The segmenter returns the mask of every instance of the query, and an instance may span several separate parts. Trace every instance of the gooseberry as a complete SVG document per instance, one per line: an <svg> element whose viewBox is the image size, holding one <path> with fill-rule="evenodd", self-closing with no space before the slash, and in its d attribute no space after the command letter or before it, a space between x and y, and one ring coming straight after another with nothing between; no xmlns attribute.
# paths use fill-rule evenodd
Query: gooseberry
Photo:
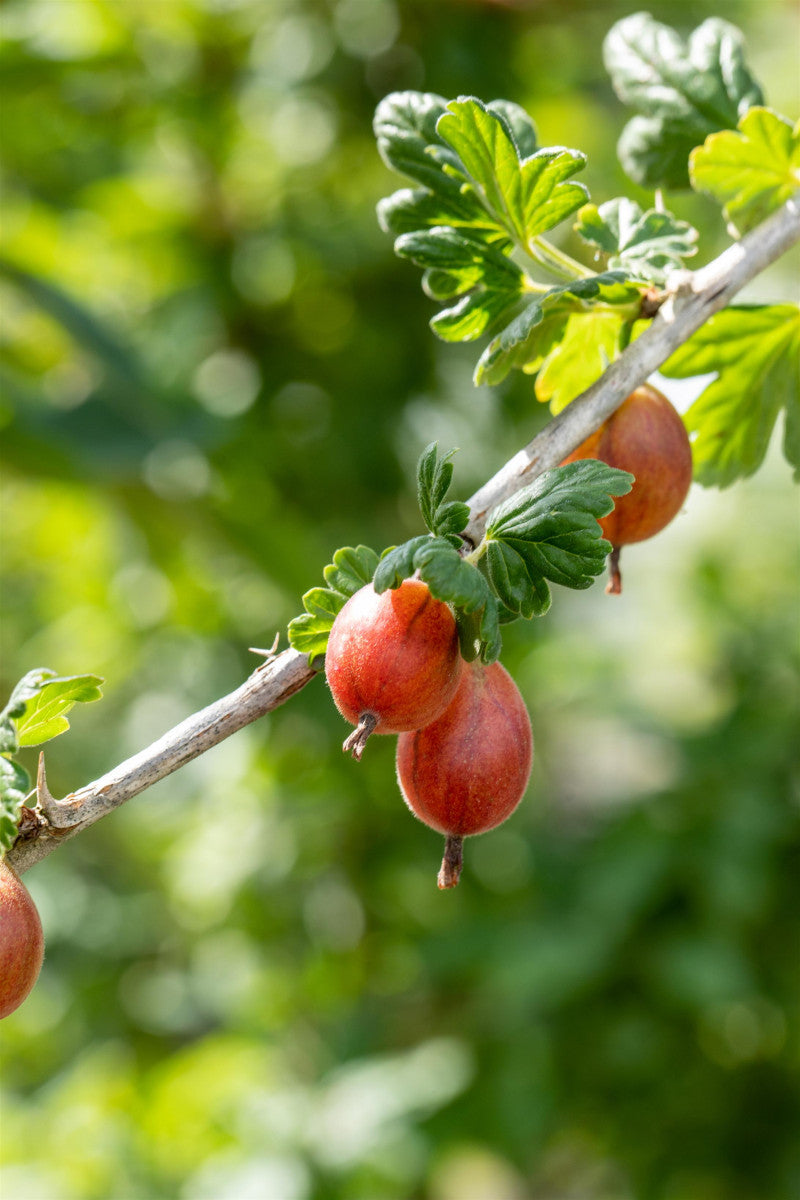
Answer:
<svg viewBox="0 0 800 1200"><path fill-rule="evenodd" d="M28 890L5 859L0 859L0 1019L8 1016L24 1001L38 978L44 956L44 939L39 915Z"/></svg>
<svg viewBox="0 0 800 1200"><path fill-rule="evenodd" d="M326 677L338 710L356 728L342 747L358 760L371 733L389 734L418 729L436 719L443 712L456 692L462 668L455 617L448 605L434 598L425 582L408 578L397 588L378 594L370 583L350 598L335 618L330 634L325 659Z"/></svg>
<svg viewBox="0 0 800 1200"><path fill-rule="evenodd" d="M533 747L531 724L522 696L508 672L497 662L487 666L477 661L464 666L457 694L441 716L423 729L400 735L397 746L397 772L400 789L408 806L421 821L446 836L445 854L437 882L441 889L457 885L462 867L462 838L486 832L505 821L517 807L524 793L532 767Z"/></svg>
<svg viewBox="0 0 800 1200"><path fill-rule="evenodd" d="M564 463L591 458L600 460L611 466L631 472L636 477L632 489L627 495L616 499L613 511L599 521L604 535L612 545L608 593L619 593L622 587L619 567L620 547L646 539L662 530L680 510L688 492L692 476L692 461L690 443L683 421L666 396L650 385L644 385L634 390L604 424L565 459Z"/></svg>

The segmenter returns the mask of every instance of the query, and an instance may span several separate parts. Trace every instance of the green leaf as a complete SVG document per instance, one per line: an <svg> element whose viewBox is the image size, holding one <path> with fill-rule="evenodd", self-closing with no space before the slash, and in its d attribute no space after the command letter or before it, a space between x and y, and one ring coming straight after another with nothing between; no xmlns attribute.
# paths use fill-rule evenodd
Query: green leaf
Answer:
<svg viewBox="0 0 800 1200"><path fill-rule="evenodd" d="M465 528L469 521L470 513L469 505L463 502L452 501L441 505L437 508L434 521L435 531L439 536L457 535Z"/></svg>
<svg viewBox="0 0 800 1200"><path fill-rule="evenodd" d="M702 485L722 488L753 473L762 462L780 409L787 408L784 453L795 469L795 478L800 478L800 447L797 436L800 413L800 307L789 305L728 307L710 319L660 369L667 377L684 378L716 371L718 377L707 386L683 418L693 439L694 476Z"/></svg>
<svg viewBox="0 0 800 1200"><path fill-rule="evenodd" d="M4 756L0 756L0 858L11 847L16 839L21 808L31 789L31 782L28 773L17 763Z"/></svg>
<svg viewBox="0 0 800 1200"><path fill-rule="evenodd" d="M340 548L333 554L333 561L324 568L323 574L328 588L315 587L306 592L302 598L305 612L291 621L288 626L289 643L295 650L308 656L310 666L314 667L319 659L324 658L330 631L336 616L349 598L371 581L379 560L375 551L364 545Z"/></svg>
<svg viewBox="0 0 800 1200"><path fill-rule="evenodd" d="M457 159L437 134L436 127L438 120L446 111L446 100L437 94L407 91L388 94L377 106L373 126L379 152L387 166L421 184L432 192L456 195L460 192L460 183L444 175L443 168L445 163L458 167Z"/></svg>
<svg viewBox="0 0 800 1200"><path fill-rule="evenodd" d="M561 338L543 361L536 379L535 389L537 400L550 403L552 413L558 413L601 376L620 351L620 339L625 322L618 312L599 310L569 314Z"/></svg>
<svg viewBox="0 0 800 1200"><path fill-rule="evenodd" d="M399 587L403 580L413 575L415 570L414 559L416 551L430 542L430 535L420 535L396 547L389 548L382 556L374 577L373 584L375 591L379 594L388 589L393 589Z"/></svg>
<svg viewBox="0 0 800 1200"><path fill-rule="evenodd" d="M630 280L624 271L611 271L557 286L543 295L532 298L525 309L490 342L480 358L475 374L475 384L497 384L515 367L532 374L540 369L544 360L564 335L568 318L574 312L589 311L595 308L616 310L621 320L633 320L638 314L642 295L645 289L642 283Z"/></svg>
<svg viewBox="0 0 800 1200"><path fill-rule="evenodd" d="M767 108L754 106L740 121L737 132L728 130L710 135L702 146L693 151L690 160L690 174L692 186L711 195L724 206L724 214L733 231L741 235L757 225L800 189L800 123L794 126L785 118Z"/></svg>
<svg viewBox="0 0 800 1200"><path fill-rule="evenodd" d="M333 562L324 568L323 575L329 587L349 598L371 581L380 558L375 551L363 544L356 547L345 547L336 551L333 556Z"/></svg>
<svg viewBox="0 0 800 1200"><path fill-rule="evenodd" d="M469 519L469 506L459 502L443 502L451 483L453 471L452 456L457 452L453 448L444 456L439 456L437 443L433 442L423 451L417 464L417 490L419 506L426 526L435 535L458 534L466 525Z"/></svg>
<svg viewBox="0 0 800 1200"><path fill-rule="evenodd" d="M40 744L65 732L70 727L66 715L78 702L91 702L101 698L102 694L99 685L104 681L101 677L89 674L80 676L60 677L53 670L38 668L27 673L16 685L6 707L0 715L0 745L3 753L13 752L16 748Z"/></svg>
<svg viewBox="0 0 800 1200"><path fill-rule="evenodd" d="M523 159L531 156L539 149L538 136L535 124L527 112L520 106L513 102L502 99L491 101L486 108L503 121L515 144L519 157Z"/></svg>
<svg viewBox="0 0 800 1200"><path fill-rule="evenodd" d="M567 181L585 166L586 156L579 152L561 147L542 148L527 157L521 158L504 111L493 109L473 96L450 102L437 124L438 135L452 147L463 165L462 172L455 165L451 168L454 174L460 174L466 184L475 190L485 208L494 218L499 228L507 230L516 242L526 246L530 239L555 226L577 209L589 196L583 184Z"/></svg>
<svg viewBox="0 0 800 1200"><path fill-rule="evenodd" d="M525 559L509 545L497 540L489 540L485 557L488 576L495 593L509 612L527 619L545 614L551 605L551 594L543 576L531 577Z"/></svg>
<svg viewBox="0 0 800 1200"><path fill-rule="evenodd" d="M522 271L499 250L482 242L474 236L443 227L403 234L395 241L395 252L427 270L428 281L432 275L439 285L433 298L462 297L458 304L437 314L431 321L431 329L444 340L453 341L472 340L480 336L501 317L515 307L523 293L524 279ZM446 278L446 287L441 287Z"/></svg>
<svg viewBox="0 0 800 1200"><path fill-rule="evenodd" d="M696 253L697 232L692 226L669 213L651 209L644 212L638 204L622 196L598 207L592 204L586 205L580 210L575 228L585 240L597 246L608 258L609 269L622 268L637 279L663 285L668 271L681 267L684 259Z"/></svg>
<svg viewBox="0 0 800 1200"><path fill-rule="evenodd" d="M604 59L618 97L639 112L624 130L617 149L623 167L636 182L648 187L684 187L688 185L688 153L711 133L736 126L738 120L750 107L763 103L762 91L745 63L743 39L738 28L719 18L710 18L694 30L686 44L673 28L656 21L649 13L637 13L619 20L610 30L604 42Z"/></svg>
<svg viewBox="0 0 800 1200"><path fill-rule="evenodd" d="M627 494L634 478L595 460L582 460L544 473L532 485L513 496L491 514L486 534L487 542L495 541L513 549L523 561L532 583L545 604L545 579L579 590L588 587L603 568L610 546L602 537L598 520L613 508L612 497ZM500 599L510 608L519 603L519 576L517 571L511 580L514 586L501 583ZM490 568L500 578L499 556L495 550Z"/></svg>
<svg viewBox="0 0 800 1200"><path fill-rule="evenodd" d="M378 202L377 211L380 228L396 237L406 233L442 226L457 228L462 227L481 232L484 241L507 243L508 239L504 232L498 230L473 193L459 190L442 195L425 189L401 189ZM452 180L445 176L448 180L448 186L452 185Z"/></svg>
<svg viewBox="0 0 800 1200"><path fill-rule="evenodd" d="M324 657L333 620L320 616L308 614L302 614L289 622L288 629L289 642L294 649L307 655L310 667L315 667L318 659Z"/></svg>

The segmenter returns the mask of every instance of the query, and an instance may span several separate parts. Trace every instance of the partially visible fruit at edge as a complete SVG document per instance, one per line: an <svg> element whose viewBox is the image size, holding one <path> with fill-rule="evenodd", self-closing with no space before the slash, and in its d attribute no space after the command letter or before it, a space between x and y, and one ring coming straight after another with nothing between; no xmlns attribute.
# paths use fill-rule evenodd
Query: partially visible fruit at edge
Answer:
<svg viewBox="0 0 800 1200"><path fill-rule="evenodd" d="M27 889L8 863L3 858L0 862L0 1018L6 1017L19 1007L31 991L39 975L44 955L44 938L39 914Z"/></svg>

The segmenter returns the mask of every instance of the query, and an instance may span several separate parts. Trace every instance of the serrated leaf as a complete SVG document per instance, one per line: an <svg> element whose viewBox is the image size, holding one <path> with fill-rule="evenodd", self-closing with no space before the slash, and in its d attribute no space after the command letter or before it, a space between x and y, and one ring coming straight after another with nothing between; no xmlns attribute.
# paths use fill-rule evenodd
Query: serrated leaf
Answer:
<svg viewBox="0 0 800 1200"><path fill-rule="evenodd" d="M441 505L437 508L434 520L435 532L441 536L460 533L468 523L470 515L470 510L468 504L461 502L452 501Z"/></svg>
<svg viewBox="0 0 800 1200"><path fill-rule="evenodd" d="M381 593L391 588L399 587L403 580L413 575L415 569L414 562L414 556L417 550L430 541L429 535L420 535L402 544L384 551L372 582L376 592Z"/></svg>
<svg viewBox="0 0 800 1200"><path fill-rule="evenodd" d="M613 506L612 497L627 494L634 477L594 460L583 460L544 473L532 484L498 507L490 516L485 537L489 543L493 540L509 546L522 558L534 586L545 580L580 589L590 586L594 577L601 573L610 547L601 535L598 519L610 512ZM507 597L500 595L505 605L510 604Z"/></svg>
<svg viewBox="0 0 800 1200"><path fill-rule="evenodd" d="M796 435L800 410L800 307L788 305L728 307L710 319L659 369L668 377L684 378L716 371L718 375L691 406L684 419L689 433L695 435L692 445L695 480L706 486L727 487L736 480L751 475L763 460L778 413L784 406L787 411L784 453L795 470L795 478L800 477L800 446Z"/></svg>
<svg viewBox="0 0 800 1200"><path fill-rule="evenodd" d="M1 740L5 749L9 739L9 721L13 721L17 745L21 747L36 745L51 739L66 731L70 727L66 715L77 703L87 703L100 699L102 695L99 685L104 681L101 677L91 674L61 678L53 670L38 668L27 673L14 688L8 703L0 717Z"/></svg>
<svg viewBox="0 0 800 1200"><path fill-rule="evenodd" d="M373 127L379 151L385 163L399 173L413 179L432 191L457 194L460 189L457 183L443 174L443 163L458 165L451 149L446 146L436 132L437 121L446 110L446 99L433 93L406 91L388 94L377 106Z"/></svg>
<svg viewBox="0 0 800 1200"><path fill-rule="evenodd" d="M417 466L417 496L424 522L432 534L440 536L455 535L463 529L469 520L469 505L454 501L445 503L445 497L449 489L453 472L452 456L457 452L453 448L446 454L440 457L437 443L433 442L427 446L420 456Z"/></svg>
<svg viewBox="0 0 800 1200"><path fill-rule="evenodd" d="M427 584L435 597L467 612L478 611L486 602L487 592L486 581L476 567L461 556L458 551L441 539L431 537L426 545L419 547L415 552L413 560L414 569L419 571L421 577Z"/></svg>
<svg viewBox="0 0 800 1200"><path fill-rule="evenodd" d="M18 825L21 809L31 790L31 782L28 773L17 763L4 756L0 756L0 858L12 846L17 837Z"/></svg>
<svg viewBox="0 0 800 1200"><path fill-rule="evenodd" d="M721 18L710 18L694 30L686 44L673 28L656 21L649 13L637 13L619 20L610 30L604 42L604 60L619 98L640 113L623 132L618 148L619 158L628 174L643 186L687 187L688 183L688 153L711 133L732 127L751 106L763 103L763 93L745 63L743 37L737 28Z"/></svg>
<svg viewBox="0 0 800 1200"><path fill-rule="evenodd" d="M463 227L480 233L484 241L505 244L509 240L504 231L498 230L494 221L490 219L474 193L460 190L450 191L445 195L421 189L402 189L379 201L376 209L380 226L386 232L398 236L410 232L441 226L457 228Z"/></svg>
<svg viewBox="0 0 800 1200"><path fill-rule="evenodd" d="M724 208L724 214L733 231L741 235L757 225L800 189L800 123L794 126L785 118L767 108L754 106L739 122L738 132L728 130L710 135L703 144L692 152L690 159L690 176L693 188L711 194Z"/></svg>
<svg viewBox="0 0 800 1200"><path fill-rule="evenodd" d="M461 297L456 305L436 315L430 322L432 330L444 340L455 341L472 340L480 336L495 322L516 306L524 288L524 276L521 270L500 251L468 234L444 226L401 235L395 242L395 252L425 269L429 292L431 279L439 283L440 298Z"/></svg>
<svg viewBox="0 0 800 1200"><path fill-rule="evenodd" d="M488 344L479 361L475 374L475 384L497 384L515 367L532 374L540 369L545 358L563 336L569 316L574 312L589 311L597 306L617 308L622 320L632 320L638 313L642 294L645 289L642 283L630 280L624 271L611 271L554 287L542 296L532 298L525 309Z"/></svg>
<svg viewBox="0 0 800 1200"><path fill-rule="evenodd" d="M531 156L539 149L538 136L535 124L529 115L522 107L515 103L504 99L499 99L489 102L486 106L488 110L503 120L516 146L519 157L523 159Z"/></svg>
<svg viewBox="0 0 800 1200"><path fill-rule="evenodd" d="M684 259L696 254L697 231L689 224L676 218L671 213L651 209L644 212L638 204L622 196L598 207L592 204L586 205L579 212L575 230L587 241L597 246L608 258L609 269L621 268L644 281L663 285L668 271L681 267Z"/></svg>
<svg viewBox="0 0 800 1200"><path fill-rule="evenodd" d="M295 650L308 656L309 666L314 667L317 661L324 658L327 647L332 621L320 616L304 613L290 621L288 627L288 636L290 644Z"/></svg>
<svg viewBox="0 0 800 1200"><path fill-rule="evenodd" d="M561 411L604 373L609 363L617 357L620 349L620 340L625 321L615 312L596 310L570 314L561 339L544 359L536 379L535 393L538 400L550 404L551 412L555 414Z"/></svg>
<svg viewBox="0 0 800 1200"><path fill-rule="evenodd" d="M353 595L371 581L380 558L375 551L363 544L356 547L344 547L336 551L333 556L333 562L324 568L323 575L329 586L346 597Z"/></svg>
<svg viewBox="0 0 800 1200"><path fill-rule="evenodd" d="M361 545L355 547L342 547L333 554L333 561L324 568L323 574L329 588L315 587L306 592L302 599L306 612L295 618L288 625L289 644L297 651L308 655L309 665L313 667L319 659L324 658L330 631L336 616L350 597L370 582L379 561L377 553L367 546Z"/></svg>
<svg viewBox="0 0 800 1200"><path fill-rule="evenodd" d="M346 603L347 597L332 589L316 587L309 590L303 595L302 600L305 609L308 614L325 619L330 618L331 622Z"/></svg>
<svg viewBox="0 0 800 1200"><path fill-rule="evenodd" d="M584 167L587 158L581 152L561 147L551 147L538 150L521 159L504 112L493 109L473 96L450 102L437 123L437 134L452 147L463 166L463 178L467 185L475 189L485 208L494 218L498 226L509 231L517 242L525 246L533 238L557 225L584 203L589 196L584 185L570 181L572 176Z"/></svg>
<svg viewBox="0 0 800 1200"><path fill-rule="evenodd" d="M493 589L508 612L527 619L545 614L550 607L551 595L546 581L540 575L533 580L529 573L525 559L508 544L495 540L489 540L486 553L487 573Z"/></svg>

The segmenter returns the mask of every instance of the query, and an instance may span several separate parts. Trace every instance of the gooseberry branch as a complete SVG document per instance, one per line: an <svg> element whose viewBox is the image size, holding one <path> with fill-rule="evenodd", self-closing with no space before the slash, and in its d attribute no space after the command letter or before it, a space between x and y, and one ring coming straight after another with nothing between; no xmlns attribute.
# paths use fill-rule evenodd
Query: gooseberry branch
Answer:
<svg viewBox="0 0 800 1200"><path fill-rule="evenodd" d="M490 510L555 466L592 434L612 413L708 319L723 308L750 281L800 240L800 200L794 196L769 218L707 266L695 272L680 272L669 279L650 327L611 364L600 379L556 417L469 499L470 519L463 536L477 546L481 540ZM306 656L291 648L268 656L239 688L180 723L154 743L93 782L59 800L50 795L41 756L35 808L23 808L20 835L8 855L8 862L19 875L52 852L56 847L246 725L280 706L309 682L317 672L310 667Z"/></svg>

